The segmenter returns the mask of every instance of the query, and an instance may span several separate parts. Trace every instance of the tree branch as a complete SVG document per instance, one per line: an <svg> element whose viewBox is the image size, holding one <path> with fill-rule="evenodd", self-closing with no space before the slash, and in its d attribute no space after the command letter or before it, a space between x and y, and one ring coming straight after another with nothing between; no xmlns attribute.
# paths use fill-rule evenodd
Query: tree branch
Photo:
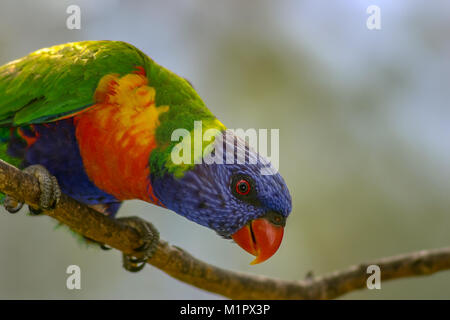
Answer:
<svg viewBox="0 0 450 320"><path fill-rule="evenodd" d="M310 277L301 281L289 281L225 270L211 265L197 259L185 251L177 247L169 245L166 241L160 240L157 251L148 263L179 280L210 292L234 299L332 299L354 290L365 288L368 275L366 266L377 265L381 268L381 281L406 277L429 275L444 270L450 269L450 247L432 250L428 250L386 258L371 262L361 264L317 278ZM63 194L60 201L55 209L44 213L56 219L82 235L128 254L134 254L134 249L143 245L136 230L122 224L118 220L111 219ZM0 160L0 191L11 196L20 201L26 203L37 208L40 193L37 179Z"/></svg>

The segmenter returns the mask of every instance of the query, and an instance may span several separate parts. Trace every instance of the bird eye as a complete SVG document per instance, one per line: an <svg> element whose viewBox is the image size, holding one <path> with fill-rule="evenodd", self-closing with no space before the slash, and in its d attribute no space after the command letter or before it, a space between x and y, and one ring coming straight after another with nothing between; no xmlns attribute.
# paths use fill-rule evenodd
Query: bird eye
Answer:
<svg viewBox="0 0 450 320"><path fill-rule="evenodd" d="M241 195L246 195L250 192L251 188L249 182L243 179L240 179L236 184L236 192Z"/></svg>

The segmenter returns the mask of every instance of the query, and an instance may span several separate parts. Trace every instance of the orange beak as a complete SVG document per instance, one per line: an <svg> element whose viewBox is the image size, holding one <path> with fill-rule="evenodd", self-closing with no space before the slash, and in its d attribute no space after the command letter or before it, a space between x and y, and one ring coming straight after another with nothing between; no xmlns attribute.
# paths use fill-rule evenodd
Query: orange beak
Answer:
<svg viewBox="0 0 450 320"><path fill-rule="evenodd" d="M262 262L270 258L278 249L282 241L284 231L284 227L281 225L277 225L264 218L259 218L251 221L232 235L233 240L242 248L256 257L250 264L254 265Z"/></svg>

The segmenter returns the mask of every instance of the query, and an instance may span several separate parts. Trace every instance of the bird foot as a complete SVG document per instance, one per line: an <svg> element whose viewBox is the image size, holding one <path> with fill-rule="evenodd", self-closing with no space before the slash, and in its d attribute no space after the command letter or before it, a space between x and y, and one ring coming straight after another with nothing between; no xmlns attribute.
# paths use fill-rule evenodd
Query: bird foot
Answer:
<svg viewBox="0 0 450 320"><path fill-rule="evenodd" d="M39 183L40 193L39 204L39 208L37 209L30 207L30 214L40 214L42 209L46 210L53 209L55 205L59 202L61 195L61 191L57 181L56 177L52 176L44 166L40 165L31 165L23 170L23 172L30 174L34 176L38 179ZM23 204L12 197L7 195L4 200L4 206L7 211L11 213L16 213L22 208Z"/></svg>
<svg viewBox="0 0 450 320"><path fill-rule="evenodd" d="M152 257L156 250L158 245L159 233L157 229L150 223L138 217L124 217L122 218L117 218L120 222L137 230L143 240L143 245L135 250L136 253L142 254L141 258L137 258L132 255L123 254L123 267L128 271L133 272L137 272L143 269L145 265L147 260Z"/></svg>

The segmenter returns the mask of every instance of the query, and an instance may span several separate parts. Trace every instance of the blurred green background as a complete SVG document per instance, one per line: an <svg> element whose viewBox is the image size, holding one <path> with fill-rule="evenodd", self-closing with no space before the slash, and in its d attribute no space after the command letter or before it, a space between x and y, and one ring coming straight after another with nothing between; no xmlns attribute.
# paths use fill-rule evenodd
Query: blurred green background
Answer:
<svg viewBox="0 0 450 320"><path fill-rule="evenodd" d="M406 252L449 245L450 207L450 107L450 37L450 3L446 1L312 1L76 1L6 1L0 3L0 65L40 48L71 41L108 39L126 41L138 47L160 64L189 79L214 114L230 128L280 128L280 171L289 186L293 200L293 212L288 220L284 241L278 253L266 263L249 267L251 257L231 242L223 240L210 230L199 226L169 211L138 201L127 202L118 215L138 215L153 222L165 240L182 247L204 261L230 269L288 279L302 279L310 269L318 276L356 263ZM173 279L156 269L147 266L140 274L129 274L121 268L120 254L86 247L65 230L55 228L56 223L48 217L31 217L24 214L9 215L1 208L0 221L0 298L63 299L123 298L154 299L213 299L222 297L202 291ZM382 283L382 290L363 290L348 294L343 298L394 299L450 298L450 272L443 272L432 276ZM81 290L66 290L66 267L72 264L80 265L82 274ZM381 31L371 31L366 28L367 8L371 3L381 7ZM81 30L68 30L66 9L71 3L81 7Z"/></svg>

